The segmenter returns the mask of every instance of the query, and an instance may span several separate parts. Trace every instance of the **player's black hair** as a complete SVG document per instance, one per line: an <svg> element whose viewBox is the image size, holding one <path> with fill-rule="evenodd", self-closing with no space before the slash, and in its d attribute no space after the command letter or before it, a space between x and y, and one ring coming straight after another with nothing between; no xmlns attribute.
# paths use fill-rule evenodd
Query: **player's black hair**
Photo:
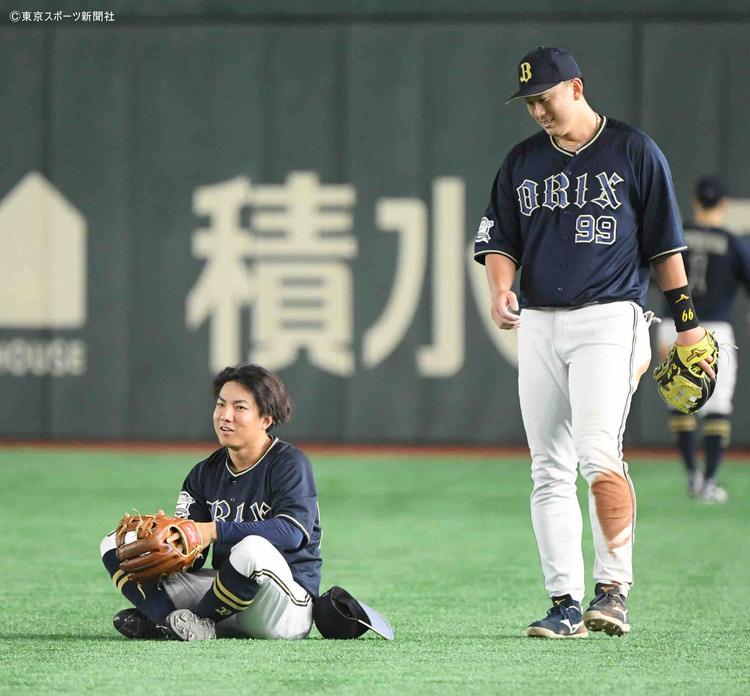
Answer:
<svg viewBox="0 0 750 696"><path fill-rule="evenodd" d="M238 365L227 367L217 374L213 382L213 390L214 400L218 399L222 387L228 382L233 381L242 385L252 393L261 417L269 415L274 419L268 430L289 420L291 415L291 403L284 384L275 374L256 364Z"/></svg>

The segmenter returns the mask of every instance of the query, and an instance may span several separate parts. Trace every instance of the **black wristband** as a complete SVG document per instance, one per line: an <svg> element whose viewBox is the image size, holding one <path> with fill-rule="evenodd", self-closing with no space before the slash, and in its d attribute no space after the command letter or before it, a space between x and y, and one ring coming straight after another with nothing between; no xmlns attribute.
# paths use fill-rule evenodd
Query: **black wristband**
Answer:
<svg viewBox="0 0 750 696"><path fill-rule="evenodd" d="M675 325L677 332L685 331L699 326L700 325L696 314L689 285L683 287L665 291L664 294L670 309Z"/></svg>

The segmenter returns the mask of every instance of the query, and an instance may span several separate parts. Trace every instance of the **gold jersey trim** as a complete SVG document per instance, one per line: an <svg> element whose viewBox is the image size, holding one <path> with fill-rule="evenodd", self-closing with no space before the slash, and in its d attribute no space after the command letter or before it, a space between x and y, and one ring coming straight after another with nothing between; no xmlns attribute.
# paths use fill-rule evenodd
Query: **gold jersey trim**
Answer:
<svg viewBox="0 0 750 696"><path fill-rule="evenodd" d="M239 472L234 472L231 468L229 464L230 459L228 450L226 455L225 465L230 474L235 477L241 476L253 469L264 460L279 441L278 437L274 437L272 442L264 454L251 466Z"/></svg>
<svg viewBox="0 0 750 696"><path fill-rule="evenodd" d="M576 150L572 151L566 149L559 145L555 137L550 135L550 140L553 147L562 153L572 157L577 155L589 147L596 141L603 131L607 122L607 117L602 115L600 124L594 135L589 140Z"/></svg>
<svg viewBox="0 0 750 696"><path fill-rule="evenodd" d="M310 539L310 535L301 523L297 520L291 516L283 513L274 516L277 517L283 517L288 519L298 526L305 536L308 543Z"/></svg>
<svg viewBox="0 0 750 696"><path fill-rule="evenodd" d="M521 264L513 257L509 254L505 252L496 250L485 250L487 251L482 251L474 253L474 258L476 259L482 256L489 254L497 254L505 256L513 261L516 266L520 268Z"/></svg>
<svg viewBox="0 0 750 696"><path fill-rule="evenodd" d="M667 255L672 255L685 250L689 247L685 246L681 246L664 252L662 252L647 259L650 262L660 257Z"/></svg>

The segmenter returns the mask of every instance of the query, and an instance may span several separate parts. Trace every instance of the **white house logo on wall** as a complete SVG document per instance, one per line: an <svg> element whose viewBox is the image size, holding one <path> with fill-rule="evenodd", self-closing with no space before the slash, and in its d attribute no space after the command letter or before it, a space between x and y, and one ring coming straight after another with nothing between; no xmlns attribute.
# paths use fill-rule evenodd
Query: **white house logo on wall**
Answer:
<svg viewBox="0 0 750 696"><path fill-rule="evenodd" d="M50 339L34 339L34 330L74 330L83 328L86 322L86 219L41 173L32 171L22 178L0 201L0 376L83 375L86 368L86 345L83 340L57 337Z"/></svg>

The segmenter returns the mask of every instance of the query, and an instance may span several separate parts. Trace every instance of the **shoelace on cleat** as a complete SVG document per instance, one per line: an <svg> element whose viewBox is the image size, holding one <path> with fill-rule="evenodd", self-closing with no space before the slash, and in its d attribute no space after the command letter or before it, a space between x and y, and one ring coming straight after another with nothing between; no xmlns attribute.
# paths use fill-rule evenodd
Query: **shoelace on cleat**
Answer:
<svg viewBox="0 0 750 696"><path fill-rule="evenodd" d="M581 610L574 606L566 606L562 604L556 604L548 610L547 615L548 618L556 613L560 613L564 619L568 619L572 623L574 623L573 618L570 614L570 609L575 609L579 614Z"/></svg>
<svg viewBox="0 0 750 696"><path fill-rule="evenodd" d="M626 610L624 603L619 594L615 590L603 592L597 595L593 603L594 606L607 607L622 607L623 610Z"/></svg>

